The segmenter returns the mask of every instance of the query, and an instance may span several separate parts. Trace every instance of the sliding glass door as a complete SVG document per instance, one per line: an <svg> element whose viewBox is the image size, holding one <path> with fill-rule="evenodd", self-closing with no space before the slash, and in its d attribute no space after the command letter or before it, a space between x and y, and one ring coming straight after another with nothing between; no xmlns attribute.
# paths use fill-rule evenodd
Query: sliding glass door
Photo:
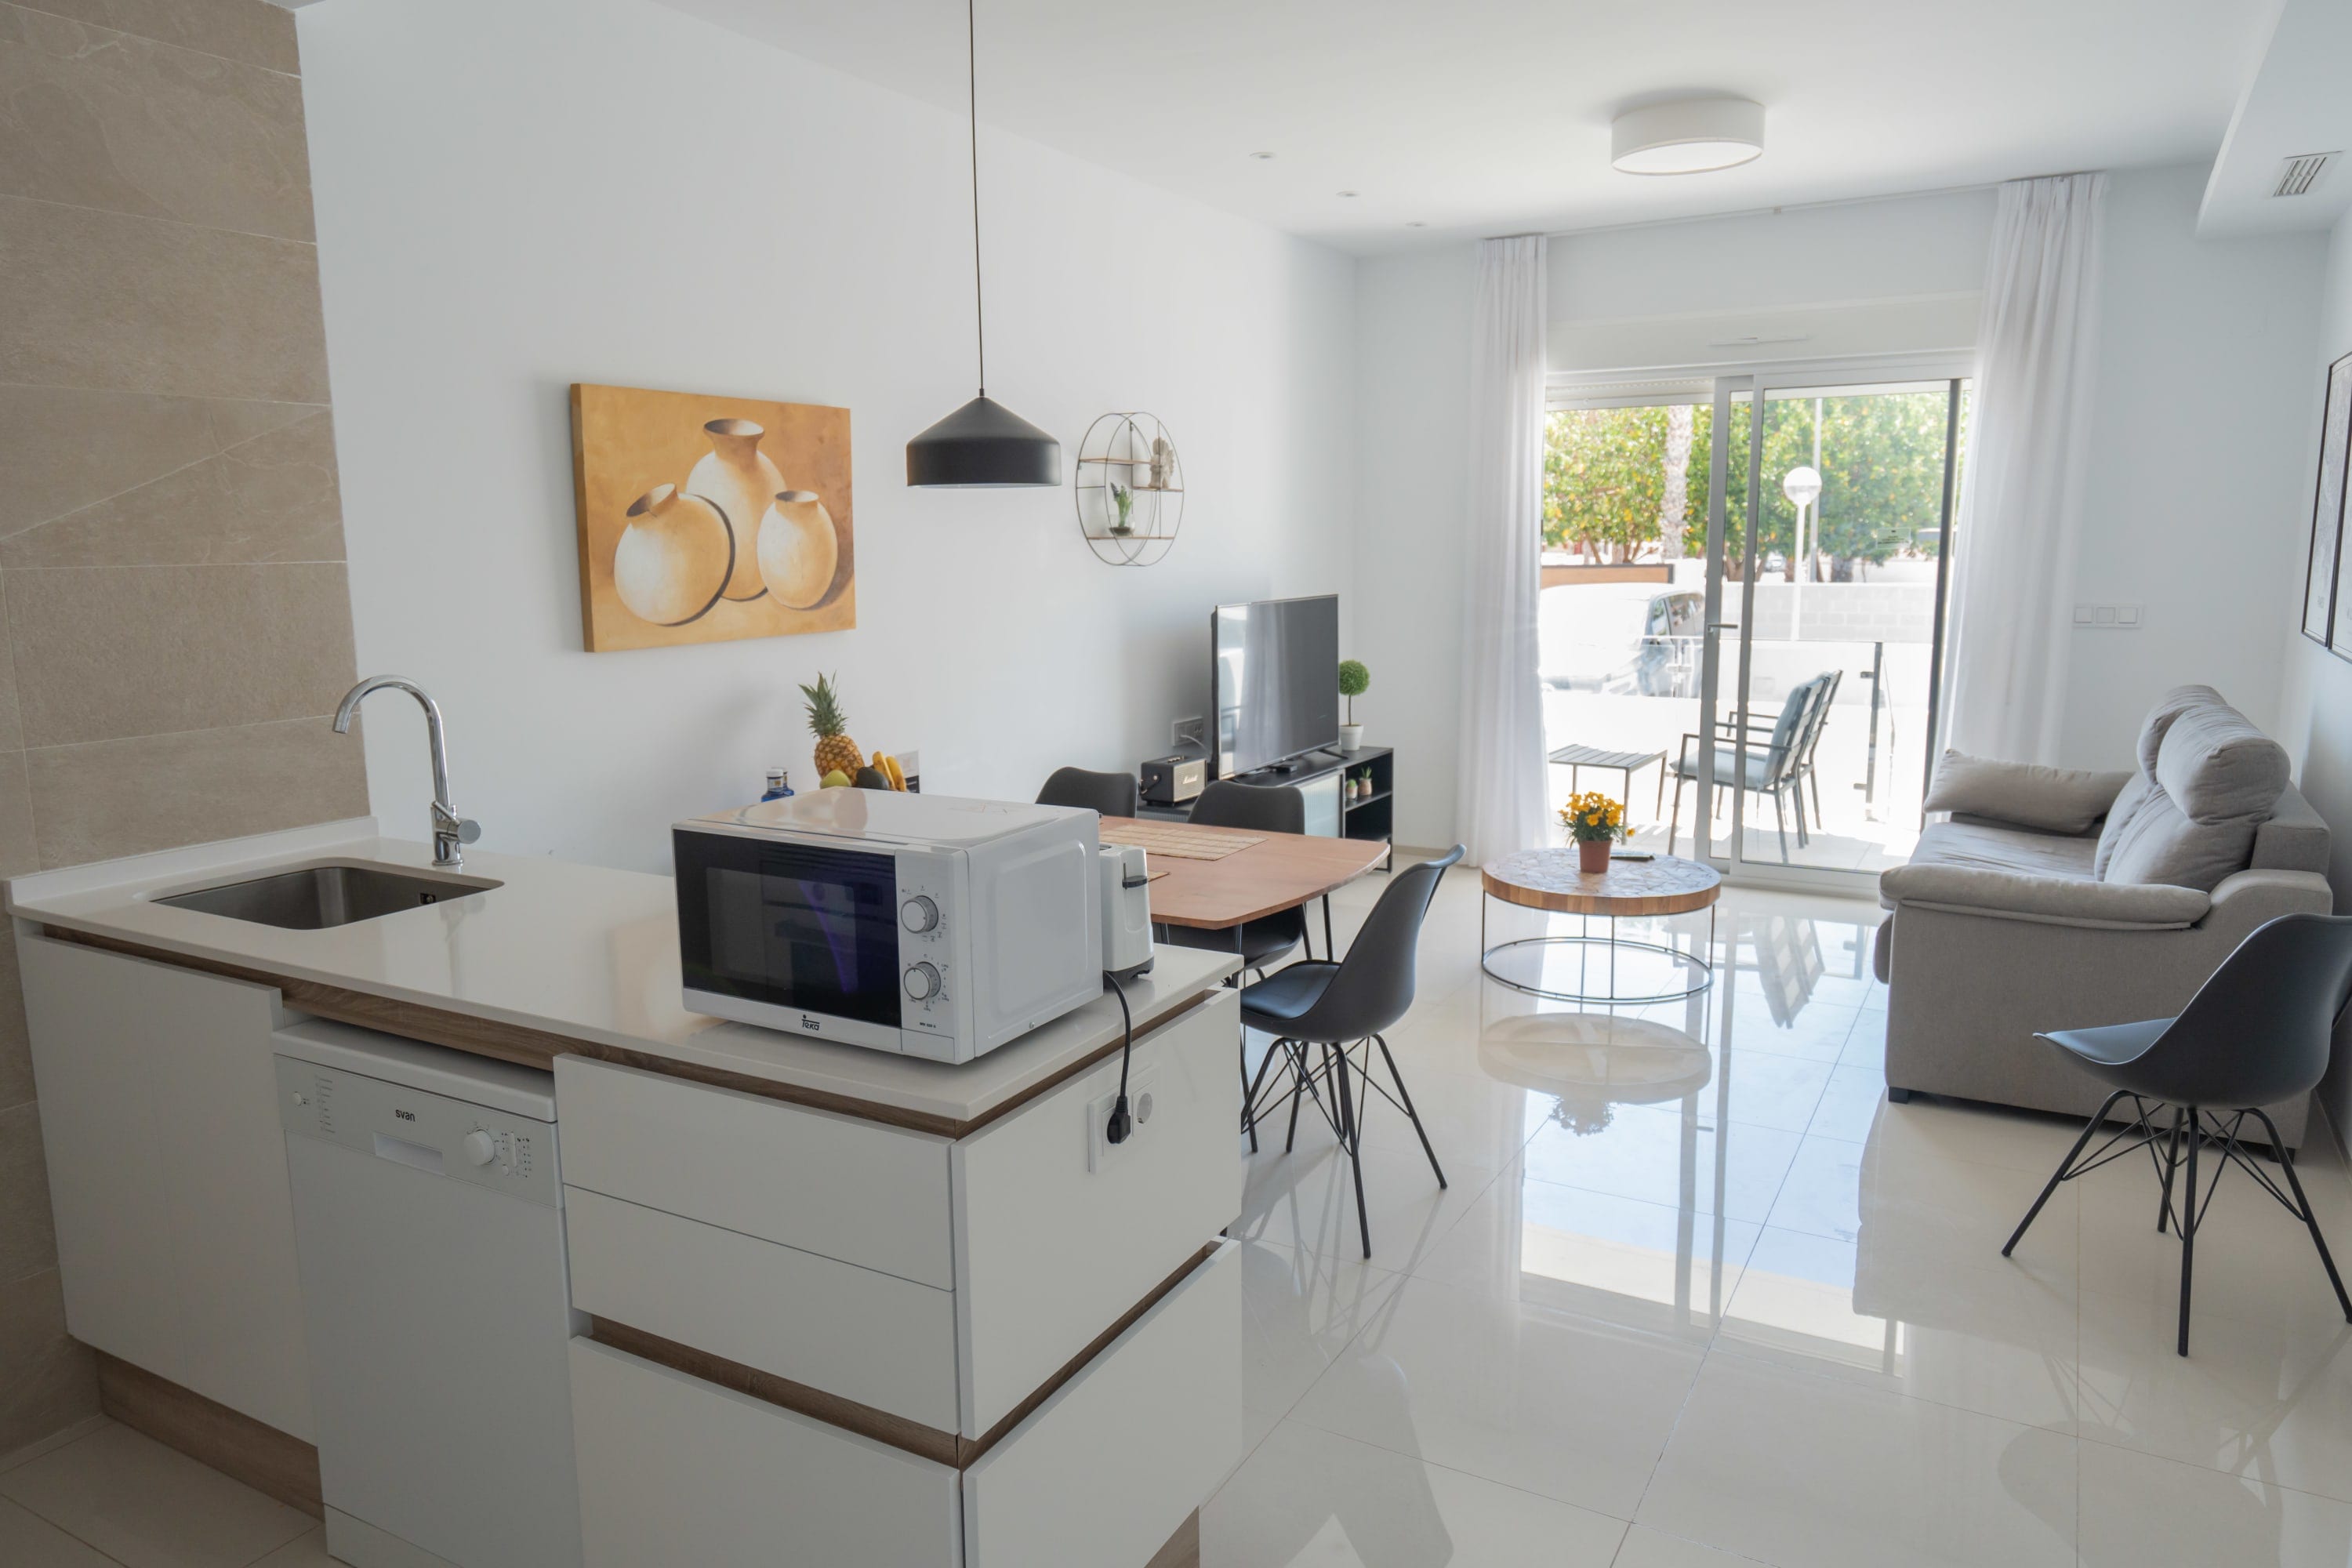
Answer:
<svg viewBox="0 0 2352 1568"><path fill-rule="evenodd" d="M1737 877L1832 887L1865 885L1885 868L1905 863L1917 837L1936 724L1951 520L1964 451L1968 384L1958 364L1837 372L1815 368L1719 378L1713 418L1738 430L1708 521L1709 647L1703 652L1702 718L1713 741L1696 773L1710 820L1709 854Z"/></svg>
<svg viewBox="0 0 2352 1568"><path fill-rule="evenodd" d="M1853 889L1906 857L1916 836L1934 726L1950 519L1965 442L1966 366L1953 360L1785 368L1696 379L1556 386L1548 426L1540 645L1553 794L1598 789L1627 800L1636 847L1706 857L1739 878Z"/></svg>

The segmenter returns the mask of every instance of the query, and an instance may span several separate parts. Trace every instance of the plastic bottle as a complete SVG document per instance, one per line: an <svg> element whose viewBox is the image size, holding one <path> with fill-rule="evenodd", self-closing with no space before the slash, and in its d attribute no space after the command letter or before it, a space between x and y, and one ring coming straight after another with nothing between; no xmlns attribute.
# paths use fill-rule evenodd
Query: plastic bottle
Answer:
<svg viewBox="0 0 2352 1568"><path fill-rule="evenodd" d="M768 770L766 791L761 797L762 803L772 800L793 796L795 793L790 785L787 770L781 768Z"/></svg>

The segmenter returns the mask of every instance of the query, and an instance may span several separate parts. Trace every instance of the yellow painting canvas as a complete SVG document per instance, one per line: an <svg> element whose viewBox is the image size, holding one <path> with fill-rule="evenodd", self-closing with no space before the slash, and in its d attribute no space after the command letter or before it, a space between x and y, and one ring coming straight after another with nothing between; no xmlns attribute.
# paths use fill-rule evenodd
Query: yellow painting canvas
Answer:
<svg viewBox="0 0 2352 1568"><path fill-rule="evenodd" d="M599 652L848 629L856 625L849 412L834 407L575 383L571 390L583 634L586 650Z"/></svg>

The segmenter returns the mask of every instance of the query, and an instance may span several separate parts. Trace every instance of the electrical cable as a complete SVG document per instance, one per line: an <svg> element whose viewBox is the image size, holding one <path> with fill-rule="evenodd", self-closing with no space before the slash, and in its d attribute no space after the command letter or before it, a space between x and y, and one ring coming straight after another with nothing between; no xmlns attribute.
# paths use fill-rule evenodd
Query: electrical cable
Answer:
<svg viewBox="0 0 2352 1568"><path fill-rule="evenodd" d="M1104 986L1118 997L1123 1016L1123 1036L1120 1076L1118 1095L1105 1130L1106 1142L1114 1145L1123 1143L1131 1133L1132 1124L1128 1096L1129 1074L1133 1043L1131 1010L1122 987L1112 972L1103 971Z"/></svg>

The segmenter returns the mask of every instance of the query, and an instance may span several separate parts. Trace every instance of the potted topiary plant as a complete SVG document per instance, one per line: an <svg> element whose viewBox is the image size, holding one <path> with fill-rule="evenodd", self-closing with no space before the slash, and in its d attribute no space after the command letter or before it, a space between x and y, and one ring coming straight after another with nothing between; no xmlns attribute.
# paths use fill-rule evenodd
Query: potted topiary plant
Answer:
<svg viewBox="0 0 2352 1568"><path fill-rule="evenodd" d="M1353 753L1360 748L1362 742L1362 726L1352 720L1352 698L1368 690L1370 679L1367 667L1360 661L1349 658L1338 666L1338 690L1348 701L1346 721L1340 725L1339 749L1343 753Z"/></svg>
<svg viewBox="0 0 2352 1568"><path fill-rule="evenodd" d="M1579 851L1580 871L1588 874L1607 873L1614 843L1626 837L1623 805L1599 792L1588 792L1572 795L1558 815Z"/></svg>

